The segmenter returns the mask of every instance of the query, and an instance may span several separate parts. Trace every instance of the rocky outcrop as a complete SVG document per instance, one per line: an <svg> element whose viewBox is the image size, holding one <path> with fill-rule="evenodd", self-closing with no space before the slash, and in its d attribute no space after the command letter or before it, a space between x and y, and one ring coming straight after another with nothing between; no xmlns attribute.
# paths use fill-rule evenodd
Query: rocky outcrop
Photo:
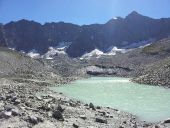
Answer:
<svg viewBox="0 0 170 128"><path fill-rule="evenodd" d="M150 58L150 59L147 64L146 62L145 65L143 65L141 70L136 69L137 73L138 72L133 80L134 81L140 83L153 85L157 85L162 86L169 87L170 83L169 76L170 78L170 68L169 70L170 64L170 57L169 59L170 53L170 38L166 38L166 39L161 40L154 43L148 46L141 49L141 55L148 55L146 56L141 61L144 63L146 59L146 58Z"/></svg>
<svg viewBox="0 0 170 128"><path fill-rule="evenodd" d="M170 87L170 78L169 80L170 76L170 58L166 58L168 59L162 60L159 62L154 63L145 67L145 69L142 73L142 75L137 78L132 79L136 82L145 84L156 85L168 87Z"/></svg>
<svg viewBox="0 0 170 128"><path fill-rule="evenodd" d="M128 74L133 70L131 69L126 67L116 66L110 67L106 66L106 68L103 64L102 66L100 65L96 65L94 66L90 66L86 67L86 70L87 74L96 76L98 75L105 76L109 75L114 76L119 76L123 77L124 75L124 77L128 76Z"/></svg>

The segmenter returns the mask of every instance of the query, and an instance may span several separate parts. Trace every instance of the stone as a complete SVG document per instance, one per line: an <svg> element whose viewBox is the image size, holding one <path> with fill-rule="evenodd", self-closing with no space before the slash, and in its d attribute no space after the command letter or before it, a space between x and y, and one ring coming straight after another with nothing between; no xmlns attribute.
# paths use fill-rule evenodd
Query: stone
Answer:
<svg viewBox="0 0 170 128"><path fill-rule="evenodd" d="M40 100L44 99L40 96L37 96L35 97L39 100Z"/></svg>
<svg viewBox="0 0 170 128"><path fill-rule="evenodd" d="M97 112L101 113L102 116L105 116L106 114L107 113L103 111L99 111Z"/></svg>
<svg viewBox="0 0 170 128"><path fill-rule="evenodd" d="M80 118L84 120L88 118L84 115L80 115Z"/></svg>
<svg viewBox="0 0 170 128"><path fill-rule="evenodd" d="M3 112L5 111L1 112L0 113L0 119L4 118L7 119L11 117L12 113L13 112L7 111Z"/></svg>
<svg viewBox="0 0 170 128"><path fill-rule="evenodd" d="M71 102L68 104L72 107L76 107L76 104L72 102Z"/></svg>
<svg viewBox="0 0 170 128"><path fill-rule="evenodd" d="M5 100L5 96L0 96L0 100Z"/></svg>
<svg viewBox="0 0 170 128"><path fill-rule="evenodd" d="M118 111L118 109L113 109L114 111Z"/></svg>
<svg viewBox="0 0 170 128"><path fill-rule="evenodd" d="M62 114L59 110L55 110L57 111L54 111L52 115L53 117L54 118L60 121L64 121L64 119Z"/></svg>
<svg viewBox="0 0 170 128"><path fill-rule="evenodd" d="M112 114L110 117L111 118L113 118Z"/></svg>
<svg viewBox="0 0 170 128"><path fill-rule="evenodd" d="M11 111L13 116L18 116L19 115L19 111L16 109L12 109L12 111Z"/></svg>
<svg viewBox="0 0 170 128"><path fill-rule="evenodd" d="M95 108L93 104L91 102L89 105L89 108L92 108L92 110L95 110Z"/></svg>
<svg viewBox="0 0 170 128"><path fill-rule="evenodd" d="M24 104L28 107L31 107L32 105L30 101L28 101Z"/></svg>
<svg viewBox="0 0 170 128"><path fill-rule="evenodd" d="M33 99L35 98L33 97L35 96L31 95L29 96L28 97L28 98Z"/></svg>
<svg viewBox="0 0 170 128"><path fill-rule="evenodd" d="M98 109L101 109L101 107L99 106L95 107Z"/></svg>
<svg viewBox="0 0 170 128"><path fill-rule="evenodd" d="M83 105L86 106L88 106L88 104Z"/></svg>
<svg viewBox="0 0 170 128"><path fill-rule="evenodd" d="M73 127L75 128L79 128L79 126L77 124L73 123Z"/></svg>
<svg viewBox="0 0 170 128"><path fill-rule="evenodd" d="M20 99L16 99L14 103L14 105L17 105L21 103L21 100Z"/></svg>
<svg viewBox="0 0 170 128"><path fill-rule="evenodd" d="M12 106L8 105L7 105L3 108L7 111L10 111L14 108Z"/></svg>
<svg viewBox="0 0 170 128"><path fill-rule="evenodd" d="M41 109L45 111L50 111L51 107L50 104L47 104L43 105L37 108L40 109Z"/></svg>
<svg viewBox="0 0 170 128"><path fill-rule="evenodd" d="M62 105L58 105L57 110L59 110L61 113L65 110L60 106Z"/></svg>
<svg viewBox="0 0 170 128"><path fill-rule="evenodd" d="M164 121L163 123L170 123L170 118L165 120Z"/></svg>
<svg viewBox="0 0 170 128"><path fill-rule="evenodd" d="M17 96L11 96L11 101L14 102L15 102L15 101L17 98Z"/></svg>
<svg viewBox="0 0 170 128"><path fill-rule="evenodd" d="M125 124L128 122L124 121L122 122Z"/></svg>
<svg viewBox="0 0 170 128"><path fill-rule="evenodd" d="M134 128L138 128L137 127L136 121L133 126Z"/></svg>
<svg viewBox="0 0 170 128"><path fill-rule="evenodd" d="M29 119L29 122L35 125L36 124L38 124L38 120L37 117L33 116L29 116L28 121Z"/></svg>
<svg viewBox="0 0 170 128"><path fill-rule="evenodd" d="M15 92L13 90L9 90L8 93L10 93L10 94Z"/></svg>
<svg viewBox="0 0 170 128"><path fill-rule="evenodd" d="M107 124L107 120L105 119L100 118L96 118L96 120L95 121L99 123L103 123Z"/></svg>
<svg viewBox="0 0 170 128"><path fill-rule="evenodd" d="M154 128L161 128L157 125L155 125Z"/></svg>
<svg viewBox="0 0 170 128"><path fill-rule="evenodd" d="M41 117L37 117L38 122L44 122L44 119Z"/></svg>
<svg viewBox="0 0 170 128"><path fill-rule="evenodd" d="M11 95L6 95L6 100L7 100L11 98Z"/></svg>

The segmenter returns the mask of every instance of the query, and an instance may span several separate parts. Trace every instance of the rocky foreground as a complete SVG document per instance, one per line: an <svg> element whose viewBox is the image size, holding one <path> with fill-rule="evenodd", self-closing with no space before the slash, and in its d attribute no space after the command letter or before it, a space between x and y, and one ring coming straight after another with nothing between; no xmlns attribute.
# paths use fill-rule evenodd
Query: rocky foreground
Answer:
<svg viewBox="0 0 170 128"><path fill-rule="evenodd" d="M56 93L49 90L47 85L36 82L36 83L31 81L26 83L22 82L18 82L8 79L4 78L0 80L0 127L3 128L94 128L92 127L101 128L140 128L144 127L153 128L166 128L170 127L170 120L168 120L154 124L143 122L139 120L134 116L128 113L122 112L116 109L100 107L101 106L95 106L91 103L89 104L85 104L79 101L74 100L69 98L65 96L61 93Z"/></svg>
<svg viewBox="0 0 170 128"><path fill-rule="evenodd" d="M15 51L13 51L6 49L0 49L0 120L0 128L94 128L92 127L101 128L141 128L145 127L150 128L170 128L170 119L156 123L149 123L141 121L136 117L128 113L119 111L119 110L112 108L106 108L99 106L94 106L93 103L86 104L69 98L58 92L58 93L52 91L47 87L58 84L67 83L73 80L86 76L86 73L93 75L104 75L108 75L128 77L144 76L137 82L143 83L143 81L151 80L155 82L162 82L167 81L169 84L169 58L167 60L169 48L166 46L164 50L162 47L157 50L157 45L154 49L152 47L152 53L148 53L148 49L138 49L128 53L125 55L119 55L112 58L105 58L98 60L91 60L87 64L85 61L73 60L64 56L58 56L53 60L48 62L40 59L36 60L28 57ZM157 62L161 60L166 60L160 62L158 66ZM157 79L159 78L167 78L165 79ZM167 40L167 45L170 40ZM151 77L144 77L147 75ZM157 81L154 80L156 77Z"/></svg>

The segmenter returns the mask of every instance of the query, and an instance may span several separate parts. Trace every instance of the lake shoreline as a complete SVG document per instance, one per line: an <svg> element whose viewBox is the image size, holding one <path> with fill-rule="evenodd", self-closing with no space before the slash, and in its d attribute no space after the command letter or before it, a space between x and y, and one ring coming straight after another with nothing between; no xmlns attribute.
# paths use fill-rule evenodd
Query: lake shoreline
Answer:
<svg viewBox="0 0 170 128"><path fill-rule="evenodd" d="M0 124L1 128L10 127L40 128L42 127L46 128L63 127L69 128L82 127L95 127L104 128L102 127L111 128L128 128L145 127L152 128L158 126L162 128L170 124L166 123L149 123L141 121L131 114L114 109L105 107L97 106L92 105L94 104L85 104L79 101L74 100L68 97L63 94L54 92L48 89L48 87L53 85L48 85L37 82L30 81L30 82L26 81L26 82L22 81L18 82L8 79L5 79L5 84L2 84L0 89L1 99L1 107L0 120L1 120ZM41 92L49 95L43 96L37 96L36 94ZM2 100L6 98L8 100Z"/></svg>

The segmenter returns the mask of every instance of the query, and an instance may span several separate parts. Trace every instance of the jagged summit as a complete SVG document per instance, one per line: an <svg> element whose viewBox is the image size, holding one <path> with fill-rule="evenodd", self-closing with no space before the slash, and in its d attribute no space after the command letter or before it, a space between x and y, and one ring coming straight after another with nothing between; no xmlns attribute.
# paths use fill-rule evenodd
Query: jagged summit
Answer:
<svg viewBox="0 0 170 128"><path fill-rule="evenodd" d="M147 16L141 14L135 11L132 11L130 14L125 17L125 19L137 20L136 19L141 21L142 20L143 20L148 19L146 20L150 19L148 20L152 19L154 19Z"/></svg>
<svg viewBox="0 0 170 128"><path fill-rule="evenodd" d="M95 48L99 49L104 52L107 49L112 46L115 46L119 48L123 48L131 46L139 46L142 42L146 42L151 39L161 39L170 35L170 19L168 18L163 20L159 19L153 19L142 15L135 11L132 11L127 17L123 18L119 17L111 19L105 24L96 24L81 26L73 24L61 22L55 23L47 23L43 25L39 23L27 20L22 20L2 25L0 28L0 43L2 47L4 43L10 48L14 48L19 51L23 51L28 53L34 49L40 54L42 55L48 51L49 47L57 47L60 43L71 42L71 44L66 50L67 54L72 57L80 57L85 53L93 51Z"/></svg>
<svg viewBox="0 0 170 128"><path fill-rule="evenodd" d="M138 11L133 11L128 15L142 15L137 12Z"/></svg>
<svg viewBox="0 0 170 128"><path fill-rule="evenodd" d="M141 14L136 11L132 11L129 15L126 16L126 18L130 18L139 17L145 17L145 16Z"/></svg>

